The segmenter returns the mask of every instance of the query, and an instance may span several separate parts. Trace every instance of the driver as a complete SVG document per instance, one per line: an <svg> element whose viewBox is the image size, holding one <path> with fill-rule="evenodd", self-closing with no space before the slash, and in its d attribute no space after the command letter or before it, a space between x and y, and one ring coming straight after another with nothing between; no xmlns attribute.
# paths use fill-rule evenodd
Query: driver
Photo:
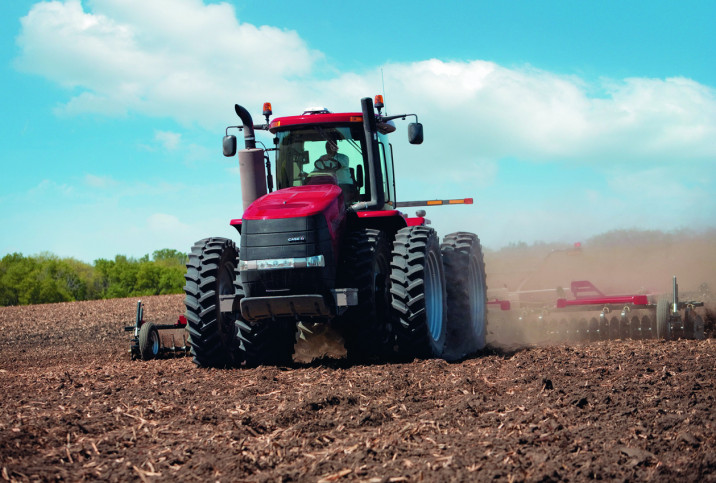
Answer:
<svg viewBox="0 0 716 483"><path fill-rule="evenodd" d="M353 184L353 180L349 168L349 160L346 155L338 153L338 146L335 141L329 140L325 144L326 154L321 156L315 163L317 170L334 172L339 185L344 184Z"/></svg>
<svg viewBox="0 0 716 483"><path fill-rule="evenodd" d="M333 178L333 182L338 184L343 192L345 203L352 203L356 195L355 181L349 167L349 160L348 156L338 153L338 146L336 140L328 140L325 146L326 154L321 156L314 164L315 170L309 174L309 184L311 184L310 178L315 176L317 180L327 175Z"/></svg>

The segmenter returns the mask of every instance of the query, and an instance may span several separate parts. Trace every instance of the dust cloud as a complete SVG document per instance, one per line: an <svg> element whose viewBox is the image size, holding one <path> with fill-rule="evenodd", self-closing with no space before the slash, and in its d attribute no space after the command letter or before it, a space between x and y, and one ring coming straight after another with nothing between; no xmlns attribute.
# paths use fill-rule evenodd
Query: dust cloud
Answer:
<svg viewBox="0 0 716 483"><path fill-rule="evenodd" d="M671 294L673 275L678 277L680 299L706 302L706 307L697 310L713 330L713 316L716 312L716 231L700 234L622 231L610 232L585 241L580 247L564 244L517 245L497 251L486 250L485 257L487 276L488 300L510 300L512 310L502 311L497 304L488 304L488 344L493 347L506 348L580 341L584 339L574 327L565 330L563 325L599 316L599 310L554 316L552 310L557 298L573 298L570 288L571 281L590 280L602 293L609 295L624 295L645 294L655 301L661 294ZM296 345L295 362L307 363L320 358L343 358L346 354L341 335L329 325L308 323ZM633 315L641 318L655 316L652 308L648 311L635 311ZM535 323L540 313L544 314L545 323ZM643 337L653 337L653 333L646 330Z"/></svg>
<svg viewBox="0 0 716 483"><path fill-rule="evenodd" d="M300 363L311 363L314 359L329 358L343 358L347 354L342 336L329 324L299 324L298 339L295 346L294 361Z"/></svg>

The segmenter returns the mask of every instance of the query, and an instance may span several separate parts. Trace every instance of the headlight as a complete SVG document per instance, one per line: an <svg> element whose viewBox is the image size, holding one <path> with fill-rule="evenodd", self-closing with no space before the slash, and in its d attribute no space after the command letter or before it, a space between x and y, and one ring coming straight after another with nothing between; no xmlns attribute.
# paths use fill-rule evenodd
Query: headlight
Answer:
<svg viewBox="0 0 716 483"><path fill-rule="evenodd" d="M297 258L289 258L258 260L240 260L239 265L239 271L256 270L270 270L300 268L325 267L325 260L323 255L317 255L317 256Z"/></svg>

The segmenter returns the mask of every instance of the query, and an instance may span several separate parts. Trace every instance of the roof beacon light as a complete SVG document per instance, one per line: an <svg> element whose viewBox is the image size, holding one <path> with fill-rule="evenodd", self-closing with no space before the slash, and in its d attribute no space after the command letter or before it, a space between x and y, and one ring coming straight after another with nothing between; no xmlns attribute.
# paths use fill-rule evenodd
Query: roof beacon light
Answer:
<svg viewBox="0 0 716 483"><path fill-rule="evenodd" d="M272 114L272 107L270 102L265 102L263 105L263 115L265 116L267 124L269 123L269 118Z"/></svg>
<svg viewBox="0 0 716 483"><path fill-rule="evenodd" d="M384 102L383 97L382 95L376 95L374 99L374 105L380 116L381 111L384 106Z"/></svg>

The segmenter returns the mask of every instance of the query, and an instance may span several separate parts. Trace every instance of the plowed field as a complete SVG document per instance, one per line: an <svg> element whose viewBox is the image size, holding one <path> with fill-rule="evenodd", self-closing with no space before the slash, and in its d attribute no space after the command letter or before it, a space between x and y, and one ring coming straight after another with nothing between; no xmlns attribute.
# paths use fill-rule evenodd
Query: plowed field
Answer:
<svg viewBox="0 0 716 483"><path fill-rule="evenodd" d="M438 360L351 367L341 359L327 359L285 367L226 370L195 369L189 358L169 358L146 362L129 360L127 335L120 328L133 323L135 299L119 300L0 308L0 477L6 480L279 481L483 481L494 479L510 481L607 480L716 481L716 340L690 341L616 341L493 350L454 365ZM181 295L145 298L146 320L171 324L183 310Z"/></svg>

